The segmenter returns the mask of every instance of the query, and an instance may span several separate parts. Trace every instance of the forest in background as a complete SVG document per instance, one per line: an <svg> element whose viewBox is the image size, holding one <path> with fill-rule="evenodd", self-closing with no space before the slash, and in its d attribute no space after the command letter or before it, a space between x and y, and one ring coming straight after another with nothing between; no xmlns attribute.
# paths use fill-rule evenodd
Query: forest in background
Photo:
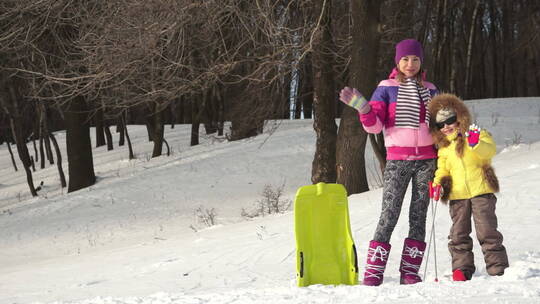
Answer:
<svg viewBox="0 0 540 304"><path fill-rule="evenodd" d="M114 150L112 128L118 136L118 145L128 144L129 158L134 158L127 125L145 124L153 147L152 156L157 157L167 153L168 145L163 131L166 125L191 124L192 134L189 145L198 145L201 126L207 134L223 136L232 141L260 134L266 120L312 118L317 138L311 178L312 182L336 182L344 184L350 195L368 190L364 152L369 139L383 168L385 156L382 135L367 135L359 124L356 112L338 103L338 92L344 85L355 86L368 98L379 81L386 78L393 67L394 44L404 38L415 38L423 43L426 61L422 64L428 79L442 91L454 93L465 99L540 95L540 2L536 0L420 0L416 1L378 0L179 0L175 1L157 0L2 0L0 4L0 144L8 144L15 170L24 169L31 194L38 195L31 173L50 165L57 165L61 184L71 192L94 184L96 179L93 167L92 148L105 145ZM65 178L61 155L53 131L66 130L68 170ZM96 143L90 141L90 127L95 127ZM12 144L16 147L18 160L12 152ZM230 122L230 129L224 130L225 121Z"/></svg>

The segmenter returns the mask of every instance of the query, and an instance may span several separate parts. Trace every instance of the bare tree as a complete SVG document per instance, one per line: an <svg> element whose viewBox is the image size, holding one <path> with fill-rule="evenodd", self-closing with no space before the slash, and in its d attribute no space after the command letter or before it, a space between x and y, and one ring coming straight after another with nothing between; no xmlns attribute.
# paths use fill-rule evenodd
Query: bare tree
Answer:
<svg viewBox="0 0 540 304"><path fill-rule="evenodd" d="M0 86L0 91L7 91L7 94L1 94L4 96L0 96L0 103L3 109L8 116L10 121L10 126L16 145L18 154L26 174L28 186L32 196L37 196L37 192L33 182L32 172L30 169L32 165L31 160L26 143L26 137L24 131L25 130L23 122L23 111L28 108L23 105L21 92L23 89L23 85L21 81L14 76L9 82L5 81L4 80ZM9 78L4 75L2 75L4 79Z"/></svg>
<svg viewBox="0 0 540 304"><path fill-rule="evenodd" d="M351 50L352 60L350 70L351 76L350 85L357 88L364 94L371 94L376 85L376 61L372 59L377 57L380 37L379 24L381 2L373 0L357 0L351 2L352 22L351 32L352 38L352 46ZM349 194L359 193L369 190L366 174L365 161L364 157L367 138L367 134L359 122L358 112L346 106L342 114L338 133L337 148L337 182L343 184Z"/></svg>
<svg viewBox="0 0 540 304"><path fill-rule="evenodd" d="M80 112L87 109L82 107L81 89L80 85L84 85L84 77L80 76L84 70L80 63L82 56L77 44L81 26L88 11L94 8L93 3L73 0L53 1L17 1L5 0L0 5L0 25L2 29L0 39L4 42L0 47L0 53L8 59L2 66L3 70L10 73L22 83L26 83L26 91L19 94L29 100L36 100L55 102L59 106L74 103L75 105L67 108L66 118L69 117L67 127L68 149L68 161L70 165L70 179L68 191L73 191L95 183L95 176L93 170L91 148L77 142L90 142L89 129L84 127L87 123L88 116ZM82 160L91 161L83 165L74 163ZM48 134L44 139L47 144L49 140ZM77 113L69 112L76 109ZM75 145L80 148L74 150ZM48 156L51 161L53 156Z"/></svg>
<svg viewBox="0 0 540 304"><path fill-rule="evenodd" d="M312 56L314 93L314 127L316 134L316 149L312 166L312 182L315 183L321 182L334 183L337 177L336 168L336 154L337 128L335 120L336 114L336 105L337 97L333 70L332 69L333 62L332 49L333 44L331 33L331 1L316 1L315 8L317 23L313 33L313 52Z"/></svg>

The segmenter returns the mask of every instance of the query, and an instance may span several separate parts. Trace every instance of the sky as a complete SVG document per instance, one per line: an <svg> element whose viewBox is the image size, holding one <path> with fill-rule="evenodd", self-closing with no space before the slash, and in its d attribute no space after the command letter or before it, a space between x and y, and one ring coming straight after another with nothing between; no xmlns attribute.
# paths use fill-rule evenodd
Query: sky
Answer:
<svg viewBox="0 0 540 304"><path fill-rule="evenodd" d="M408 232L407 213L411 193L406 194L402 214L391 240L392 247L383 285L377 287L361 286L322 286L297 287L293 207L283 213L247 218L241 212L254 213L263 197L265 187L277 191L282 188L282 202L293 201L298 187L309 185L315 142L312 120L268 121L264 134L232 143L221 137L201 133L201 145L189 147L191 127L187 125L167 126L165 136L172 149L171 155L151 159L152 144L148 142L144 126L128 126L137 158L129 161L127 147L117 147L118 135L113 133L115 144L113 152L101 146L93 150L97 184L70 194L61 188L56 167L50 164L34 173L34 182L44 184L37 198L31 197L26 184L26 177L17 158L19 172L13 169L6 144L0 145L0 297L0 303L92 303L96 304L235 303L538 303L540 299L540 204L540 97L473 100L467 102L478 124L492 133L497 143L498 153L492 161L501 185L497 206L499 225L511 263L504 276L492 278L486 274L481 251L473 233L476 271L471 281L454 283L451 279L451 262L447 247L447 237L451 223L446 205L438 204L435 218L428 212L428 224L435 222L435 251L421 268L422 284L399 286L399 265L402 243ZM372 238L379 215L382 195L376 161L369 147L366 156L372 191L348 196L352 235L358 252L360 272L364 270L368 242ZM65 132L56 132L57 140L65 152ZM214 214L214 225L207 225L202 214Z"/></svg>

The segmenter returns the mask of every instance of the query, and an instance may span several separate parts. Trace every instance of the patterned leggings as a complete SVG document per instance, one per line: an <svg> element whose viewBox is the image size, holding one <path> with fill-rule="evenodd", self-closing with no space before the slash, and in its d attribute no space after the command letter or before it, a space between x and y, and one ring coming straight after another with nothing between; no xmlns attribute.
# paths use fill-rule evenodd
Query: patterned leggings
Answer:
<svg viewBox="0 0 540 304"><path fill-rule="evenodd" d="M429 187L428 183L433 177L436 167L436 159L429 159L425 160L388 160L386 166L384 173L384 183L382 209L377 228L373 239L380 242L389 243L393 231L397 223L401 210L405 193L410 180L412 179L412 195L409 213L409 233L408 237L420 241L424 241L425 235L426 215L429 203Z"/></svg>

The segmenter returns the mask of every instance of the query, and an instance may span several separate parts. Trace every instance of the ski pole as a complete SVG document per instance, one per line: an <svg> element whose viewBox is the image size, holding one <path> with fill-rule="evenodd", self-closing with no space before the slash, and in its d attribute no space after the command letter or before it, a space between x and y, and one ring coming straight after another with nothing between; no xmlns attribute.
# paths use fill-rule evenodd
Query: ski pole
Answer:
<svg viewBox="0 0 540 304"><path fill-rule="evenodd" d="M433 240L435 269L435 282L438 282L438 273L436 253L435 230L435 220L437 203L440 197L440 188L441 190L440 184L433 188L433 184L430 180L429 185L429 190L430 202L432 210L432 224L428 246L427 252L426 261L424 272L424 282L427 274L427 268L431 246L432 239Z"/></svg>
<svg viewBox="0 0 540 304"><path fill-rule="evenodd" d="M427 274L427 267L429 259L430 251L431 247L431 243L433 235L433 233L431 230L430 234L427 251L426 262L425 260L424 276L423 281L425 282ZM432 181L429 181L428 186L429 184L429 195L430 199L429 203L432 207L433 209L433 201L434 195L433 190L433 185ZM433 216L433 212L432 210L432 214ZM433 230L433 226L432 224L432 228Z"/></svg>
<svg viewBox="0 0 540 304"><path fill-rule="evenodd" d="M437 263L436 244L435 225L435 221L437 206L437 204L440 198L441 192L441 187L442 186L438 185L433 189L434 195L434 205L432 205L432 230L433 242L434 256L435 278L435 282L438 282L438 270Z"/></svg>

